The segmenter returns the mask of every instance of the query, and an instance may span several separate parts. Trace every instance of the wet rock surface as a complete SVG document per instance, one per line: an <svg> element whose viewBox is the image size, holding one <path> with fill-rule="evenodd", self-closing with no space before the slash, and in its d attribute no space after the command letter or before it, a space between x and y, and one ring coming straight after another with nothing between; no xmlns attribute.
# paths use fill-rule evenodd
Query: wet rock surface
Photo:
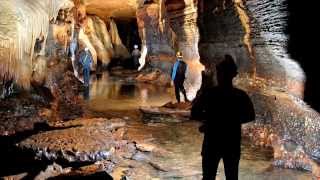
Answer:
<svg viewBox="0 0 320 180"><path fill-rule="evenodd" d="M170 74L167 74L158 69L153 69L155 70L150 70L142 73L137 76L136 79L139 82L147 83L152 84L156 84L160 86L170 86L171 78L169 75Z"/></svg>
<svg viewBox="0 0 320 180"><path fill-rule="evenodd" d="M22 132L26 130L33 130L34 124L43 122L47 121L47 117L43 116L43 114L47 110L45 109L51 107L45 100L45 99L35 94L21 94L16 97L13 97L1 100L0 107L0 136L7 136L15 134L18 132Z"/></svg>
<svg viewBox="0 0 320 180"><path fill-rule="evenodd" d="M145 122L149 122L153 123L158 122L181 122L189 120L190 116L190 114L191 104L187 102L185 103L174 103L170 102L160 107L141 107L140 110L143 115L143 118Z"/></svg>
<svg viewBox="0 0 320 180"><path fill-rule="evenodd" d="M61 120L65 120L81 116L83 112L82 105L82 100L79 96L79 94L82 90L82 85L74 76L72 72L68 71L68 63L63 60L54 64L53 64L48 67L48 73L46 78L46 82L44 86L34 85L33 89L29 92L20 90L10 97L5 99L1 99L0 108L0 136L11 136L7 138L15 138L15 136L24 136L30 134L35 133L48 127L48 123Z"/></svg>
<svg viewBox="0 0 320 180"><path fill-rule="evenodd" d="M81 116L83 113L83 107L82 109L83 99L78 95L85 90L81 82L76 78L72 72L68 70L69 64L67 60L63 60L59 64L51 66L47 81L45 85L50 91L53 97L53 100L51 104L51 110L53 111L51 119L54 120L67 120L74 119Z"/></svg>
<svg viewBox="0 0 320 180"><path fill-rule="evenodd" d="M246 86L248 87L239 86L247 90L254 104L257 116L257 120L255 122L244 125L243 131L244 135L250 137L254 144L261 146L270 146L274 148L274 164L280 167L302 169L312 171L312 167L313 161L319 162L319 158L316 151L319 149L319 131L318 133L319 125L319 114L311 108L299 98L289 95L276 89L273 89L268 86L259 87L257 91L256 86ZM242 82L245 81L243 78Z"/></svg>
<svg viewBox="0 0 320 180"><path fill-rule="evenodd" d="M36 157L41 159L56 160L64 160L68 162L93 162L104 159L111 160L114 158L116 152L121 146L125 146L130 143L122 139L124 135L119 128L124 126L126 124L120 120L113 123L107 119L89 119L87 120L81 120L63 125L66 129L49 131L37 134L30 137L19 143L18 147L25 149L32 149L34 152Z"/></svg>
<svg viewBox="0 0 320 180"><path fill-rule="evenodd" d="M71 168L65 168L65 169L59 165L55 163L53 164L48 166L45 170L40 172L34 179L37 180L47 179L53 177L59 176L59 175L67 173L71 171Z"/></svg>

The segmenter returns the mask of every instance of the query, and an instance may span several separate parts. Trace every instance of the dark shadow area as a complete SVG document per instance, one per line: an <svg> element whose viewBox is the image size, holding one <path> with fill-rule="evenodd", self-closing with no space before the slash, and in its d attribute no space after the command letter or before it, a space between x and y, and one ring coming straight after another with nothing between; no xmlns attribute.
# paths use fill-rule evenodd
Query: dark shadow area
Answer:
<svg viewBox="0 0 320 180"><path fill-rule="evenodd" d="M42 170L46 169L47 166L53 163L52 161L44 160L39 160L35 159L35 153L30 150L18 148L16 144L25 139L33 135L37 134L41 132L48 131L63 129L67 129L70 128L78 126L60 127L50 127L47 123L34 123L34 129L18 133L12 136L0 136L0 156L1 162L0 167L1 165L0 177L18 174L26 172L28 173L28 176L23 179L32 179Z"/></svg>
<svg viewBox="0 0 320 180"><path fill-rule="evenodd" d="M134 19L122 20L115 20L116 23L118 28L118 32L121 39L124 45L125 45L129 52L132 52L134 48L133 47L136 43L139 47L140 50L141 46L141 40L139 34L137 22L137 20L135 17Z"/></svg>
<svg viewBox="0 0 320 180"><path fill-rule="evenodd" d="M319 84L320 80L319 71L317 66L317 62L319 58L318 52L318 48L319 30L316 19L317 15L315 13L319 11L314 8L319 7L314 2L304 3L300 1L288 0L289 15L288 22L287 32L290 38L288 44L288 50L291 57L299 63L303 69L306 75L307 80L305 86L305 101L312 107L320 113L320 88Z"/></svg>
<svg viewBox="0 0 320 180"><path fill-rule="evenodd" d="M136 86L133 84L123 84L122 86L121 84L119 95L123 97L134 97L135 89L136 91Z"/></svg>
<svg viewBox="0 0 320 180"><path fill-rule="evenodd" d="M52 102L54 100L54 96L52 94L50 89L46 87L32 84L32 87L36 94L43 98L44 102Z"/></svg>
<svg viewBox="0 0 320 180"><path fill-rule="evenodd" d="M169 12L183 10L186 6L185 2L180 0L166 0L165 3L166 10Z"/></svg>

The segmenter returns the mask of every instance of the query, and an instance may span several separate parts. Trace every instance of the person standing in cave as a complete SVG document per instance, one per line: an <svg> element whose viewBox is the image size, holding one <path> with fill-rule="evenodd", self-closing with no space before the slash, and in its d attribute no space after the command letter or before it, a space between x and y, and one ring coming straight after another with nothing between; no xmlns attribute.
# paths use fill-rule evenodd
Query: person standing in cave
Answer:
<svg viewBox="0 0 320 180"><path fill-rule="evenodd" d="M177 102L180 103L180 92L182 92L184 96L185 100L185 102L189 102L189 100L187 98L186 92L183 84L184 84L185 77L187 70L187 64L183 61L181 52L177 52L176 57L177 57L176 61L173 66L171 76L175 89L175 93Z"/></svg>
<svg viewBox="0 0 320 180"><path fill-rule="evenodd" d="M81 63L83 70L83 74L84 86L88 87L89 85L90 77L91 63L93 62L91 52L90 52L88 47L87 47L80 53L80 57L79 62Z"/></svg>
<svg viewBox="0 0 320 180"><path fill-rule="evenodd" d="M203 93L192 102L191 119L194 119L203 121L203 125L199 127L200 132L204 133L204 137L201 154L202 158L203 178L204 180L213 179L216 177L217 170L220 159L223 159L226 180L238 180L238 173L241 150L241 124L255 120L255 114L252 102L247 94L243 91L232 86L232 80L237 74L237 67L233 59L230 55L226 55L224 60L217 65L217 76L218 86L206 89Z"/></svg>
<svg viewBox="0 0 320 180"><path fill-rule="evenodd" d="M133 65L134 69L138 69L140 65L139 60L140 56L141 58L141 53L138 48L138 45L134 45L134 50L132 51Z"/></svg>

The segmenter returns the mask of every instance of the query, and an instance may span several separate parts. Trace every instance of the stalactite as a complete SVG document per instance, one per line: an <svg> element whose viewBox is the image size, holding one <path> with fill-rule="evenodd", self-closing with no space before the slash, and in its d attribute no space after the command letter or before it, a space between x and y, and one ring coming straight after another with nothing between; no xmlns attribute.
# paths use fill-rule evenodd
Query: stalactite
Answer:
<svg viewBox="0 0 320 180"><path fill-rule="evenodd" d="M109 22L109 26L110 28L109 33L111 37L111 39L114 49L115 53L115 57L117 58L121 58L125 59L130 57L130 55L127 49L123 44L121 39L118 33L117 25L116 24L113 19L110 19Z"/></svg>
<svg viewBox="0 0 320 180"><path fill-rule="evenodd" d="M252 76L254 80L256 76L256 58L252 43L251 42L251 32L250 19L245 9L245 7L243 1L244 0L234 0L234 5L239 16L239 18L244 29L245 33L243 40L244 43L247 48L252 65Z"/></svg>
<svg viewBox="0 0 320 180"><path fill-rule="evenodd" d="M85 28L85 32L87 35L91 43L95 49L97 53L97 59L101 61L103 65L108 65L111 59L111 56L106 49L100 38L98 37L95 26L94 25L95 23L93 18L88 16L87 20L87 24Z"/></svg>
<svg viewBox="0 0 320 180"><path fill-rule="evenodd" d="M165 21L165 0L160 0L159 3L159 28L161 33L165 32L164 31Z"/></svg>
<svg viewBox="0 0 320 180"><path fill-rule="evenodd" d="M0 43L1 41L0 54L0 77L5 80L10 79L14 79L17 84L24 88L29 88L32 71L32 60L35 42L38 37L42 36L46 37L49 29L49 21L53 20L57 17L59 9L64 6L70 6L73 4L68 0L23 0L25 1L17 0L5 0L1 2L0 11Z"/></svg>
<svg viewBox="0 0 320 180"><path fill-rule="evenodd" d="M112 57L114 53L113 46L111 40L111 38L107 29L105 22L98 17L97 16L93 16L93 21L96 32L96 33L98 37L102 42L104 46L108 53L109 53L110 57Z"/></svg>

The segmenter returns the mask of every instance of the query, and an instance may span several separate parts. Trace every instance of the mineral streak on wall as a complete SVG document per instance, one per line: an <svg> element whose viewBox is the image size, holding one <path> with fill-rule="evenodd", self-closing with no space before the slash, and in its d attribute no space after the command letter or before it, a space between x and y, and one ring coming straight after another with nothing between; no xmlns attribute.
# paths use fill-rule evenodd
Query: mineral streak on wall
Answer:
<svg viewBox="0 0 320 180"><path fill-rule="evenodd" d="M250 20L246 12L243 1L241 0L234 0L234 5L236 9L243 27L245 32L245 34L243 38L243 42L247 47L250 59L251 59L252 63L252 78L255 78L256 76L256 59L254 50L252 46L251 39L251 33ZM225 8L225 1L223 1L224 6Z"/></svg>

